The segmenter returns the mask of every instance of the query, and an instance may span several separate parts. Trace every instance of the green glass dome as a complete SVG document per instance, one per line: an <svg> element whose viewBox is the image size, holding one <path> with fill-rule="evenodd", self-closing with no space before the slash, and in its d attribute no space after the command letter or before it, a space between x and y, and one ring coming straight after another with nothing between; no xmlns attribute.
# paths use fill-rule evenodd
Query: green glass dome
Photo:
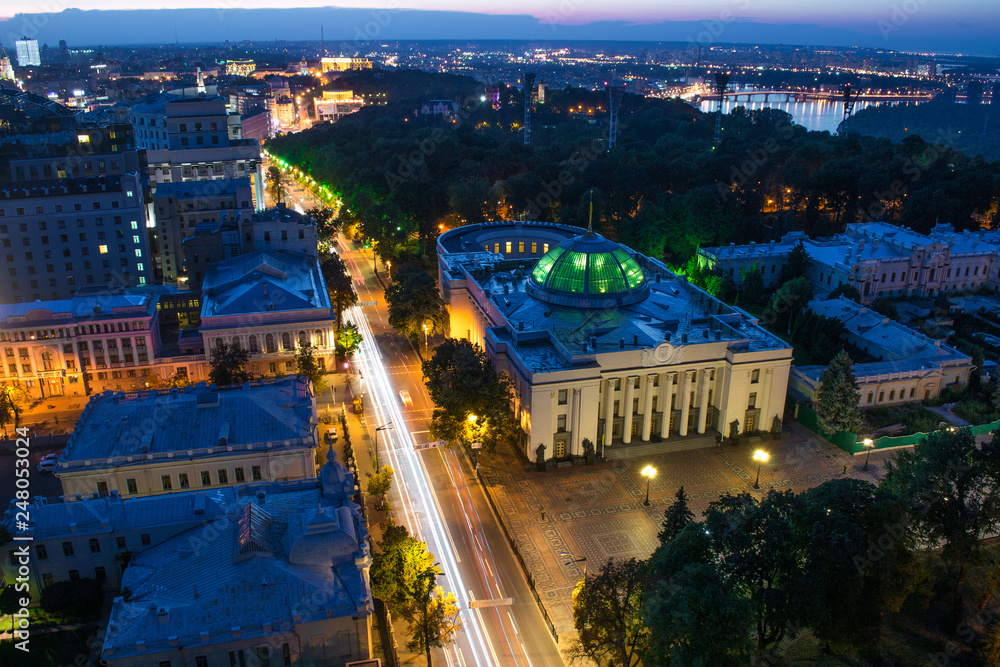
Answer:
<svg viewBox="0 0 1000 667"><path fill-rule="evenodd" d="M588 232L564 242L553 248L537 262L528 281L528 292L540 300L560 305L591 308L601 308L634 303L648 297L649 290L643 271L634 258L619 245L592 232Z"/></svg>

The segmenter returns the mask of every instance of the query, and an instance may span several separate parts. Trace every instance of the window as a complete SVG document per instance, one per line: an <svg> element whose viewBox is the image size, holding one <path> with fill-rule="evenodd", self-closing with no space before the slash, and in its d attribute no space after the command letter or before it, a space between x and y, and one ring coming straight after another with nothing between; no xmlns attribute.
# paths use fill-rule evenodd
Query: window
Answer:
<svg viewBox="0 0 1000 667"><path fill-rule="evenodd" d="M756 406L757 393L750 393L748 400L748 409L754 409Z"/></svg>
<svg viewBox="0 0 1000 667"><path fill-rule="evenodd" d="M44 544L36 545L36 553L38 560L47 560L48 556L47 555L47 550Z"/></svg>
<svg viewBox="0 0 1000 667"><path fill-rule="evenodd" d="M67 541L62 543L62 547L63 551L65 557L74 557L74 551L73 547L72 542Z"/></svg>
<svg viewBox="0 0 1000 667"><path fill-rule="evenodd" d="M230 667L246 667L246 657L243 649L236 651L229 651L229 657Z"/></svg>
<svg viewBox="0 0 1000 667"><path fill-rule="evenodd" d="M69 580L74 582L80 580L79 571L77 570L69 570L68 574L69 576Z"/></svg>
<svg viewBox="0 0 1000 667"><path fill-rule="evenodd" d="M135 478L126 479L127 491L130 494L137 494L137 484Z"/></svg>
<svg viewBox="0 0 1000 667"><path fill-rule="evenodd" d="M270 660L269 651L268 647L265 646L257 648L257 655L258 663L259 667L270 667Z"/></svg>
<svg viewBox="0 0 1000 667"><path fill-rule="evenodd" d="M567 400L568 390L564 389L558 391L558 405L567 405Z"/></svg>
<svg viewBox="0 0 1000 667"><path fill-rule="evenodd" d="M196 656L196 667L208 667L208 663L207 656Z"/></svg>
<svg viewBox="0 0 1000 667"><path fill-rule="evenodd" d="M162 490L171 490L172 488L171 475L162 475L161 478Z"/></svg>
<svg viewBox="0 0 1000 667"><path fill-rule="evenodd" d="M142 534L140 537L142 546L147 547L151 545L151 541L150 534Z"/></svg>
<svg viewBox="0 0 1000 667"><path fill-rule="evenodd" d="M99 582L103 582L107 579L105 567L101 566L96 566L95 569L95 579Z"/></svg>
<svg viewBox="0 0 1000 667"><path fill-rule="evenodd" d="M884 398L884 391L880 391L879 393L878 400L879 403L883 402Z"/></svg>
<svg viewBox="0 0 1000 667"><path fill-rule="evenodd" d="M909 396L910 398L914 398L915 392L915 387L911 387L910 389Z"/></svg>
<svg viewBox="0 0 1000 667"><path fill-rule="evenodd" d="M182 489L189 489L189 481L187 473L179 473L179 487Z"/></svg>
<svg viewBox="0 0 1000 667"><path fill-rule="evenodd" d="M566 414L561 414L563 415L558 415L557 420L557 432L566 432Z"/></svg>
<svg viewBox="0 0 1000 667"><path fill-rule="evenodd" d="M225 469L218 469L217 472L218 482L221 484L228 484L228 471Z"/></svg>
<svg viewBox="0 0 1000 667"><path fill-rule="evenodd" d="M518 252L520 253L524 253L525 249L525 243L523 242L519 242L518 247Z"/></svg>
<svg viewBox="0 0 1000 667"><path fill-rule="evenodd" d="M282 653L283 657L284 667L291 667L292 663L291 659L290 646L288 643L283 643L282 648Z"/></svg>
<svg viewBox="0 0 1000 667"><path fill-rule="evenodd" d="M244 468L238 466L235 470L235 482L245 482L245 475Z"/></svg>
<svg viewBox="0 0 1000 667"><path fill-rule="evenodd" d="M895 400L895 394L896 394L895 390L891 390L890 392L889 399L890 401Z"/></svg>
<svg viewBox="0 0 1000 667"><path fill-rule="evenodd" d="M51 573L43 573L42 578L43 585L43 589L49 586L53 583L53 577ZM289 665L292 663L288 663Z"/></svg>
<svg viewBox="0 0 1000 667"><path fill-rule="evenodd" d="M116 539L116 549L121 551L126 549L126 538L119 535Z"/></svg>
<svg viewBox="0 0 1000 667"><path fill-rule="evenodd" d="M759 382L760 370L758 369L754 369L751 374L751 383L755 384Z"/></svg>
<svg viewBox="0 0 1000 667"><path fill-rule="evenodd" d="M873 398L874 396L873 392L869 392L867 396L867 403L870 404L873 402Z"/></svg>
<svg viewBox="0 0 1000 667"><path fill-rule="evenodd" d="M90 538L89 541L90 553L101 553L100 541L96 538Z"/></svg>
<svg viewBox="0 0 1000 667"><path fill-rule="evenodd" d="M257 481L262 480L261 468L258 464L251 467L251 475L253 481Z"/></svg>

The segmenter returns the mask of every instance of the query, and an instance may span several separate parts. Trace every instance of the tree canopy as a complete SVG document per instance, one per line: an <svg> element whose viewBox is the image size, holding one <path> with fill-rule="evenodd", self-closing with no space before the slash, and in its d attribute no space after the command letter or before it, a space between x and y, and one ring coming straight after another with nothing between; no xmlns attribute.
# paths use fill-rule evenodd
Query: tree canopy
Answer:
<svg viewBox="0 0 1000 667"><path fill-rule="evenodd" d="M341 324L343 312L358 303L358 297L353 285L353 281L342 259L335 253L323 258L320 266L327 288L335 314L338 330Z"/></svg>
<svg viewBox="0 0 1000 667"><path fill-rule="evenodd" d="M431 335L447 333L449 321L448 315L434 279L423 270L410 264L405 264L397 269L394 282L385 290L385 296L389 309L389 322L400 334L412 339L418 338L425 330Z"/></svg>
<svg viewBox="0 0 1000 667"><path fill-rule="evenodd" d="M217 386L223 386L242 383L251 380L252 376L248 369L250 358L249 350L223 342L215 347L211 353L209 378L211 382Z"/></svg>
<svg viewBox="0 0 1000 667"><path fill-rule="evenodd" d="M315 355L316 347L311 344L300 345L296 351L295 358L296 369L298 374L307 378L312 382L314 394L319 396L326 388L326 371L320 367Z"/></svg>

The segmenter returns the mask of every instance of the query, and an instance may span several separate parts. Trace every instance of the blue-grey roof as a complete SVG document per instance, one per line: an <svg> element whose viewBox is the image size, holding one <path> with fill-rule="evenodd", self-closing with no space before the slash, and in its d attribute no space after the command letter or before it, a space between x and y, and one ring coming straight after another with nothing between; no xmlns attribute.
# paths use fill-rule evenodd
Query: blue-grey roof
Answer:
<svg viewBox="0 0 1000 667"><path fill-rule="evenodd" d="M295 252L264 249L235 257L210 265L203 282L202 318L242 314L314 309L327 310L326 316L330 316L331 303L317 258Z"/></svg>
<svg viewBox="0 0 1000 667"><path fill-rule="evenodd" d="M205 196L215 196L236 193L240 190L250 189L250 179L245 177L239 178L233 178L197 181L183 181L158 184L156 188L155 198L170 196L176 198Z"/></svg>
<svg viewBox="0 0 1000 667"><path fill-rule="evenodd" d="M149 315L154 312L159 293L150 289L145 289L141 292L127 292L119 290L77 295L67 299L4 304L0 304L0 328L5 324L23 326L26 320L33 323L62 322L57 326L67 326L76 321L121 317L128 314L140 314Z"/></svg>
<svg viewBox="0 0 1000 667"><path fill-rule="evenodd" d="M91 398L80 417L58 464L58 471L92 467L140 465L150 459L167 458L177 451L196 450L199 456L227 455L227 449L266 449L285 446L315 446L315 410L308 380L295 376L276 380L263 380L227 388L215 389L202 383L185 389L126 393L106 391Z"/></svg>
<svg viewBox="0 0 1000 667"><path fill-rule="evenodd" d="M370 562L365 525L357 506L350 499L354 481L337 462L327 463L319 480L264 485L240 490L226 489L220 494L227 518L203 524L139 554L125 571L122 582L132 595L115 599L102 657L150 656L181 646L187 647L231 642L235 630L243 640L293 632L297 624L334 618L365 616L371 612L371 593L363 571ZM304 522L311 530L300 530Z"/></svg>

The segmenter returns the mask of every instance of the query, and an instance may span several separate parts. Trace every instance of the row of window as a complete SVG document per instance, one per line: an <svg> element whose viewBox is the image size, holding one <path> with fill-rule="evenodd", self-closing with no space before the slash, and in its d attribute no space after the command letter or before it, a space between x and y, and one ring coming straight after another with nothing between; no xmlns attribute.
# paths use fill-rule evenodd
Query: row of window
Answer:
<svg viewBox="0 0 1000 667"><path fill-rule="evenodd" d="M37 221L32 226L32 230L47 231L47 221ZM104 220L102 216L97 216L89 223L93 226L99 227L104 226ZM87 226L87 221L81 217L76 220L76 228L83 228ZM67 225L67 220L61 219L56 221L57 229L66 229ZM113 216L113 225L123 225L123 220L121 216ZM29 232L28 223L19 223L19 231L24 232ZM8 233L8 225L4 224L0 224L0 233ZM132 220L130 225L133 230L138 229L138 220ZM117 231L118 237L122 238L122 232Z"/></svg>
<svg viewBox="0 0 1000 667"><path fill-rule="evenodd" d="M67 165L63 163L56 163L54 169L52 164L43 164L40 173L36 165L27 165L27 171L23 165L14 166L15 181L36 180L48 180L56 178L62 179L67 177L69 170L78 176L90 177L96 175L103 175L108 173L108 165L105 159L96 159L96 165L91 161L78 161L67 170ZM115 175L121 174L121 161L113 158L110 162L110 174Z"/></svg>
<svg viewBox="0 0 1000 667"><path fill-rule="evenodd" d="M35 215L49 212L60 213L68 211L63 204L54 204L52 211L46 211L44 206L40 205L34 205L33 210ZM91 201L91 208L86 210L104 210L108 208L101 200ZM14 207L13 214L19 216L23 216L28 214L25 207ZM73 204L73 211L84 211L84 202L77 202ZM115 209L120 208L122 202L115 200L111 200L110 204L110 208ZM6 216L7 209L0 207L0 217ZM125 193L128 198L133 197L133 191L127 189Z"/></svg>
<svg viewBox="0 0 1000 667"><path fill-rule="evenodd" d="M76 554L73 541L62 541L61 546L64 558L74 558ZM94 554L102 553L101 544L99 538L89 538L88 543L89 553ZM49 559L46 545L40 543L35 546L37 559L40 561L45 561ZM126 536L116 536L116 549L119 551L124 551L128 548ZM147 547L151 546L151 534L140 534L140 543L142 547ZM16 563L12 559L12 565Z"/></svg>
<svg viewBox="0 0 1000 667"><path fill-rule="evenodd" d="M174 476L170 474L161 475L161 486L164 491L174 490ZM219 485L226 485L230 483L228 469L223 468L216 470L216 477ZM178 473L176 477L178 489L190 489L189 475L185 473ZM237 467L233 469L235 483L242 483L247 481L245 468ZM211 471L200 471L201 487L207 487L212 486L212 478ZM255 464L251 469L251 481L259 481L263 480L261 466ZM127 490L129 494L137 494L138 490L135 478L126 479ZM99 481L98 486L99 493L106 493L106 484Z"/></svg>
<svg viewBox="0 0 1000 667"><path fill-rule="evenodd" d="M261 342L257 335L250 335L247 339L247 346L251 354L266 353L273 353L277 351L275 334L268 333L263 336L263 348L261 348ZM326 336L322 330L318 329L311 336L305 331L299 331L297 337L297 345L301 347L312 344L322 348L325 344ZM292 335L288 332L282 332L281 337L281 351L292 351L295 347L292 343ZM231 340L231 346L237 349L242 348L242 338L234 336ZM223 338L217 337L214 343L214 348L219 350L225 342Z"/></svg>
<svg viewBox="0 0 1000 667"><path fill-rule="evenodd" d="M866 403L870 405L874 403L874 391L869 391L867 395ZM885 397L886 391L880 390L878 394L877 404L885 401ZM897 400L897 391L893 389L889 391L889 401L893 401ZM898 390L898 400L904 400L906 397L906 388ZM916 387L909 387L909 399L914 399ZM930 399L930 391L929 389L924 392L923 400ZM955 381L958 382L957 376Z"/></svg>
<svg viewBox="0 0 1000 667"><path fill-rule="evenodd" d="M513 241L506 241L504 244L505 255L509 255L513 254ZM525 254L527 243L519 240L518 245L518 254ZM530 242L530 254L537 255L539 244L536 242ZM497 242L493 244L493 253L500 253L501 249L501 243ZM542 243L542 254L548 253L549 248L549 243ZM488 252L490 251L490 245L486 244L483 249Z"/></svg>

